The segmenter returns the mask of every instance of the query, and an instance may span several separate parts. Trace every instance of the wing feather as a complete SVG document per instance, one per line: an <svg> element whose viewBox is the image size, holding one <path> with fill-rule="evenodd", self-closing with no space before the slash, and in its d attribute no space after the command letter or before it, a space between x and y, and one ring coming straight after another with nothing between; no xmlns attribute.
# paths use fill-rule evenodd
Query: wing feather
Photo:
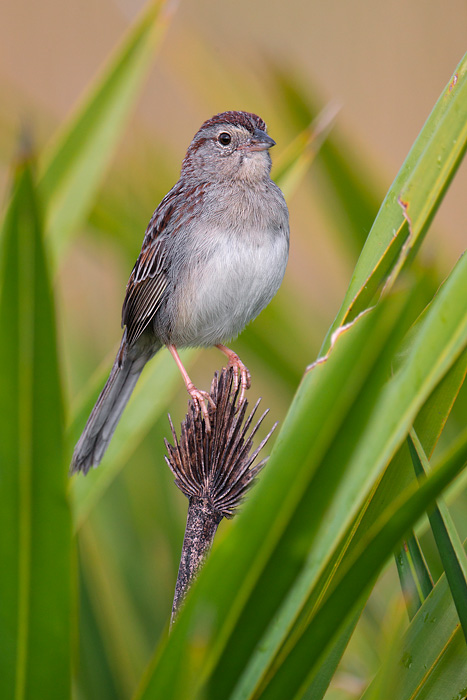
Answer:
<svg viewBox="0 0 467 700"><path fill-rule="evenodd" d="M142 249L133 269L128 282L122 309L122 326L126 326L128 343L132 344L138 339L150 323L160 306L163 294L167 286L167 236L168 224L174 208L174 201L178 193L178 189L176 185L162 201L149 222L143 242Z"/></svg>
<svg viewBox="0 0 467 700"><path fill-rule="evenodd" d="M145 234L141 251L129 279L122 309L122 326L126 326L128 344L134 343L148 326L160 307L168 281L168 246L182 226L186 225L186 220L201 203L204 195L205 184L199 184L187 191L180 179L158 206L150 221Z"/></svg>

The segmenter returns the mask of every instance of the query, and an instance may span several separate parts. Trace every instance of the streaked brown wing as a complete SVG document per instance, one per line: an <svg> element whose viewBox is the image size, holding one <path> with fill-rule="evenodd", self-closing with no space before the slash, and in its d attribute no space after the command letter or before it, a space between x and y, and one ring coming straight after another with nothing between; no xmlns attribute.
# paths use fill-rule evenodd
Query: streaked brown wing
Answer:
<svg viewBox="0 0 467 700"><path fill-rule="evenodd" d="M167 285L166 239L168 230L173 222L173 214L175 203L180 191L180 183L177 183L161 202L151 218L146 231L141 252L136 262L128 282L122 309L122 325L127 327L127 341L131 344L139 338L151 321L160 306L162 295Z"/></svg>
<svg viewBox="0 0 467 700"><path fill-rule="evenodd" d="M126 294L122 310L122 326L127 326L127 339L130 344L136 341L148 326L160 306L163 293L167 285L167 241L177 235L177 230L184 225L186 218L192 215L195 207L201 207L204 191L204 184L198 185L187 190L180 179L158 206L151 219L147 228L141 252L134 267L127 285Z"/></svg>
<svg viewBox="0 0 467 700"><path fill-rule="evenodd" d="M122 310L122 325L127 326L127 339L130 344L136 341L144 331L159 308L162 296L167 284L167 279L165 269L164 238L157 238L149 243L141 252L132 271L128 284Z"/></svg>

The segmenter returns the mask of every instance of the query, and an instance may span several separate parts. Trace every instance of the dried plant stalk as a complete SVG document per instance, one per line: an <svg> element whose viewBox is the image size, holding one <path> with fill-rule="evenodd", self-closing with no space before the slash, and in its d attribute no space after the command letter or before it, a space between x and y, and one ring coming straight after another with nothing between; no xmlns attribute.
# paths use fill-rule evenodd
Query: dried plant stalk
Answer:
<svg viewBox="0 0 467 700"><path fill-rule="evenodd" d="M189 500L187 522L172 611L173 621L190 585L211 547L217 528L223 517L229 518L233 517L246 492L265 463L265 459L253 467L254 461L274 430L276 424L258 447L251 453L254 437L268 411L264 412L248 436L259 403L258 399L249 417L245 419L248 403L246 399L238 406L239 387L235 387L233 370L229 367L214 375L210 393L216 407L208 406L211 431L207 432L201 412L195 410L191 401L189 411L181 425L181 435L179 441L169 415L174 446L165 441L168 454L166 460L175 477L175 483Z"/></svg>

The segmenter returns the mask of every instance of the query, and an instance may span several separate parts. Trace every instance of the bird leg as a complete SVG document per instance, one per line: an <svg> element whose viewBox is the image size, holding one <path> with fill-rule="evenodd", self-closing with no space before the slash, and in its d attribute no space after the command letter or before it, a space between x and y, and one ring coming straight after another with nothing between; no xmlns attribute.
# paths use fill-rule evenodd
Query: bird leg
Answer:
<svg viewBox="0 0 467 700"><path fill-rule="evenodd" d="M228 357L228 366L233 368L234 376L234 386L236 391L238 384L240 375L241 386L241 390L239 402L240 404L242 402L245 396L245 391L250 388L251 382L251 376L249 371L236 353L220 343L215 346Z"/></svg>
<svg viewBox="0 0 467 700"><path fill-rule="evenodd" d="M209 402L213 408L216 408L215 404L209 393L205 391L196 388L190 378L181 360L175 345L167 345L168 349L175 361L182 375L188 392L192 399L194 405L196 409L201 411L205 421L207 431L210 432L211 430L207 407L205 401Z"/></svg>

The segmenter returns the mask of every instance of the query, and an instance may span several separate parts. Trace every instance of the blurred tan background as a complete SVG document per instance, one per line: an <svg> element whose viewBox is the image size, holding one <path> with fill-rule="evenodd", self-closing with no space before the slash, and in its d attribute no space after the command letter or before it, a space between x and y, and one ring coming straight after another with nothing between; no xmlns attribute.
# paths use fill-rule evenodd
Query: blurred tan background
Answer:
<svg viewBox="0 0 467 700"><path fill-rule="evenodd" d="M235 89L230 75L221 70L224 62L238 68L237 81L243 75L253 97L261 80L263 60L271 58L298 70L318 87L325 98L338 100L342 105L340 121L356 135L365 149L391 180L446 81L467 47L467 3L457 0L444 3L422 0L384 2L371 0L308 2L301 0L239 0L235 2L208 0L181 0L157 62L140 103L136 120L147 130L157 129L181 156L196 127L213 111L252 106L231 104L229 96ZM53 120L60 120L68 113L143 3L135 0L43 0L39 3L7 0L2 5L0 28L0 84L3 95L1 110L12 120L25 117L16 99L46 113ZM459 194L465 193L466 175L463 171L442 211L441 220L449 230L453 248L459 251L466 239ZM273 113L263 115L268 123L274 122ZM213 82L219 97L213 100Z"/></svg>
<svg viewBox="0 0 467 700"><path fill-rule="evenodd" d="M302 86L324 101L332 100L341 104L337 128L351 141L354 150L371 168L383 196L450 75L467 48L467 3L455 0L447 4L418 0L385 2L370 0L314 2L273 0L222 2L211 0L181 0L119 151L122 196L138 197L140 193L131 191L132 168L146 168L148 192L141 196L141 221L147 222L156 205L178 175L181 160L191 138L204 119L224 109L245 109L261 113L278 144L273 160L296 133L275 108L273 93L268 87L268 66L275 64L299 78ZM73 108L144 3L127 0L44 0L40 3L10 0L3 4L0 28L0 186L4 193L9 161L14 152L15 136L21 123L32 124L36 139L41 146ZM343 248L342 231L335 233L312 203L321 193L305 183L290 202L292 230L291 260L285 283L305 305L309 297L312 309L320 309L320 338L337 311L355 263ZM66 308L77 311L71 336L90 332L101 356L118 340L120 307L129 270L128 262L87 241L75 244L61 273L69 283L64 290ZM466 245L466 214L467 166L463 164L442 206L423 251L447 273ZM131 231L131 250L138 254L145 223ZM164 177L158 175L163 163Z"/></svg>

